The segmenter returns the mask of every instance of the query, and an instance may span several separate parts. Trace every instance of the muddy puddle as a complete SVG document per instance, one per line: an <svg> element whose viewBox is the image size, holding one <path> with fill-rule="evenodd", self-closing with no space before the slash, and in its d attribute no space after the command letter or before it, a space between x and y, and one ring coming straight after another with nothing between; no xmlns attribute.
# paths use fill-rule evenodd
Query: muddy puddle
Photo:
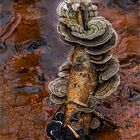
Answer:
<svg viewBox="0 0 140 140"><path fill-rule="evenodd" d="M46 124L52 119L56 111L63 107L58 106L54 106L47 102L47 97L50 95L47 88L48 82L57 77L57 69L66 59L69 52L72 48L61 41L57 32L57 28L58 18L55 11L60 0L13 0L0 0L0 37L1 35L0 44L0 131L0 140L48 140L45 131ZM139 35L138 28L139 30L138 17L138 1L130 0L118 0L117 2L114 0L93 0L93 2L99 6L100 15L104 16L111 21L115 29L119 33L119 38L117 46L114 50L114 54L120 61L121 66L120 68L121 84L115 93L106 99L103 100L97 107L98 111L118 125L120 127L115 130L107 126L99 132L94 132L93 134L96 140L140 140L140 63L140 52Z"/></svg>

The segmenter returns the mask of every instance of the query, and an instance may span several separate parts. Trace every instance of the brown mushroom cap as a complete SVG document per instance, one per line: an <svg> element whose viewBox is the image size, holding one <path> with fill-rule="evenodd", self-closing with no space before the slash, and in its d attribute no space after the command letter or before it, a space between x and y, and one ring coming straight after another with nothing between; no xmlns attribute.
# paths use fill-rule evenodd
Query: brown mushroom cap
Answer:
<svg viewBox="0 0 140 140"><path fill-rule="evenodd" d="M108 52L111 48L115 47L117 36L115 32L114 31L112 38L111 36L111 40L110 38L106 43L92 48L88 47L85 48L85 51L89 54L94 55L98 55Z"/></svg>
<svg viewBox="0 0 140 140"><path fill-rule="evenodd" d="M101 99L101 98L105 98L115 91L119 85L120 83L120 78L118 74L116 74L116 75L109 79L110 80L104 81L101 85L100 83L96 90L94 94L95 97Z"/></svg>
<svg viewBox="0 0 140 140"><path fill-rule="evenodd" d="M99 82L101 80L105 81L109 79L115 75L119 70L120 64L119 66L119 61L117 59L113 57L114 58L112 58L105 64L107 65L106 69L105 69L99 73Z"/></svg>
<svg viewBox="0 0 140 140"><path fill-rule="evenodd" d="M68 79L66 78L58 78L53 81L49 83L48 87L51 93L56 96L61 98L62 96L62 98L66 96L67 92L68 83Z"/></svg>
<svg viewBox="0 0 140 140"><path fill-rule="evenodd" d="M58 25L58 33L65 37L65 40L74 43L72 42L77 43L81 45L89 47L93 47L101 45L107 42L112 36L114 32L114 31L110 25L110 24L108 25L107 23L107 27L105 33L101 36L97 37L94 39L93 40L81 39L72 35L71 33L71 29L66 26L65 24L61 23Z"/></svg>
<svg viewBox="0 0 140 140"><path fill-rule="evenodd" d="M53 95L55 94L50 94L50 100L54 103L59 105L65 103L66 99L65 97L62 98L61 96L61 98L57 96Z"/></svg>
<svg viewBox="0 0 140 140"><path fill-rule="evenodd" d="M112 56L113 55L111 51L109 51L101 55L94 55L96 56L92 55L91 56L91 62L97 64L103 64L110 60Z"/></svg>

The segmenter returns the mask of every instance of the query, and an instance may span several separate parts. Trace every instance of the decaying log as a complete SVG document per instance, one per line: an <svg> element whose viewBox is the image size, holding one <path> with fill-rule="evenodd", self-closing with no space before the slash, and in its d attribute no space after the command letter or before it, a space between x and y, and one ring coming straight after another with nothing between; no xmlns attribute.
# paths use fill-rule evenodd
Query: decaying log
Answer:
<svg viewBox="0 0 140 140"><path fill-rule="evenodd" d="M97 6L91 3L84 0L74 0L60 3L58 7L57 12L60 17L60 21L58 27L58 32L63 40L65 42L74 46L74 49L72 55L59 69L58 78L53 81L49 83L48 87L51 92L51 96L50 97L51 101L57 104L64 104L66 107L63 124L64 124L64 128L68 128L76 138L82 138L89 133L89 128L95 128L100 127L93 124L99 124L100 120L92 118L92 113L100 119L103 120L115 128L115 125L106 118L105 118L99 113L95 111L95 107L97 102L101 99L105 98L115 91L121 81L117 73L119 69L119 64L118 60L112 57L111 49L115 46L117 38L117 34L112 27L111 23L103 17L98 15ZM80 131L82 129L82 135L81 135Z"/></svg>
<svg viewBox="0 0 140 140"><path fill-rule="evenodd" d="M82 126L88 133L89 125L89 124L91 120L91 114L82 113L77 110L77 103L74 103L77 101L80 105L80 103L87 104L88 97L91 95L93 95L93 93L96 87L97 83L97 74L96 74L94 65L90 62L90 58L89 54L86 53L83 47L79 46L76 46L74 50L73 56L72 59L72 70L71 68L69 83L67 97L67 103L68 101L66 108L65 120L64 125L69 125L76 130L80 129ZM77 112L78 120L76 123L71 121L73 116ZM81 106L85 106L83 105L81 104ZM75 100L75 102L72 101Z"/></svg>

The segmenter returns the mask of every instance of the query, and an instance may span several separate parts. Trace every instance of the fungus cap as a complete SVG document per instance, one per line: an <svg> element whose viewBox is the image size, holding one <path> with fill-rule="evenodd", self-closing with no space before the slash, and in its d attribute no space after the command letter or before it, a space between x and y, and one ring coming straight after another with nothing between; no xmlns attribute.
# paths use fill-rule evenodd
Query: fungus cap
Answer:
<svg viewBox="0 0 140 140"><path fill-rule="evenodd" d="M91 62L97 64L103 64L107 62L111 59L113 54L111 53L113 52L109 51L100 55L91 55Z"/></svg>
<svg viewBox="0 0 140 140"><path fill-rule="evenodd" d="M66 78L58 78L53 81L49 83L48 87L51 93L52 94L58 97L65 97L67 93L68 81L68 79Z"/></svg>
<svg viewBox="0 0 140 140"><path fill-rule="evenodd" d="M50 96L50 100L55 104L61 105L61 104L65 103L66 99L67 98L61 98L56 96L52 94Z"/></svg>
<svg viewBox="0 0 140 140"><path fill-rule="evenodd" d="M109 79L115 75L119 70L120 64L119 66L119 61L114 57L110 59L106 64L107 65L106 69L100 72L99 75L99 79L105 81Z"/></svg>
<svg viewBox="0 0 140 140"><path fill-rule="evenodd" d="M101 84L99 84L95 92L94 91L94 96L99 99L105 98L109 96L110 96L110 94L114 92L116 90L120 83L120 77L117 73L116 75L109 79L110 80L105 81Z"/></svg>

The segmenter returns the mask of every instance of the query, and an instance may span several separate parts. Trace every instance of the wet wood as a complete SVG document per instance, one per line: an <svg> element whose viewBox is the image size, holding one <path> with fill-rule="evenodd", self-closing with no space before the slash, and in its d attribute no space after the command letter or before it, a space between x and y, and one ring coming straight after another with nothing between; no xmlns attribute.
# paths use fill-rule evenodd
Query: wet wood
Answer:
<svg viewBox="0 0 140 140"><path fill-rule="evenodd" d="M74 50L72 61L72 69L71 71L69 83L67 97L67 101L74 99L81 102L82 103L86 104L86 103L88 99L89 95L92 95L96 87L97 83L96 84L97 78L97 76L93 64L91 64L90 60L90 56L85 52L83 47L79 46L76 46ZM71 128L78 129L84 127L86 132L88 132L89 127L88 123L89 124L91 120L91 114L82 113L77 111L76 106L77 108L77 104L71 102L66 105L65 122L65 126L69 125L73 127ZM71 119L73 115L76 111L77 112L79 117L78 121L75 123L72 122Z"/></svg>
<svg viewBox="0 0 140 140"><path fill-rule="evenodd" d="M79 45L76 45L74 51L73 50L72 63L72 68L71 70L69 83L67 96L67 100L68 104L66 105L66 109L64 126L70 126L75 130L79 130L80 128L84 128L85 133L87 133L88 135L89 125L90 123L92 118L91 114L82 113L77 110L77 103L78 101L83 106L87 104L88 97L94 93L97 83L97 76L94 65L90 62L90 55L85 52L85 48ZM84 27L86 23L87 25L86 16L85 18L82 10L76 14L78 14L78 22ZM76 123L71 121L72 117L73 117L74 113L77 113L78 119ZM76 102L68 102L74 99ZM77 137L77 135L74 136Z"/></svg>

